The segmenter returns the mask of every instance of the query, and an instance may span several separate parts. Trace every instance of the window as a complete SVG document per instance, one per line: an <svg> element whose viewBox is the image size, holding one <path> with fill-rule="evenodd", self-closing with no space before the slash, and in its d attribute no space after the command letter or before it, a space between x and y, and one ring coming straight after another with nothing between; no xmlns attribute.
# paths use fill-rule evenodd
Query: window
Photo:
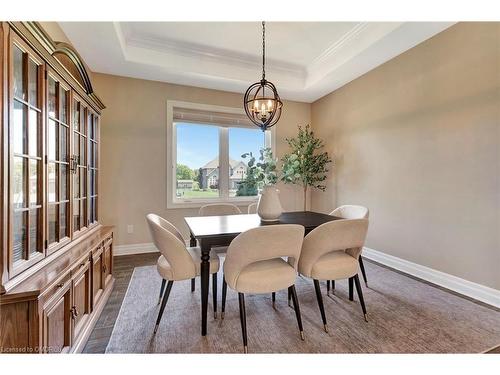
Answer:
<svg viewBox="0 0 500 375"><path fill-rule="evenodd" d="M26 45L17 39L12 44L12 106L9 143L11 147L12 165L11 179L12 193L12 246L11 261L16 271L43 256L42 217L43 212L42 205L43 198L42 173L42 118L43 114L41 81L42 73L42 63Z"/></svg>
<svg viewBox="0 0 500 375"><path fill-rule="evenodd" d="M69 95L70 91L51 71L48 76L48 108L47 163L48 189L48 206L47 210L48 220L48 243L49 247L56 248L58 244L65 240L69 240L70 235L68 222L69 212L69 177L70 173L69 166Z"/></svg>
<svg viewBox="0 0 500 375"><path fill-rule="evenodd" d="M256 199L257 195L257 188L248 188L245 183L247 174L247 163L249 158L242 158L242 154L250 153L258 157L260 148L272 147L272 131L263 132L251 124L245 115L242 109L169 101L167 106L168 134L172 145L169 155L167 177L168 208L185 207L197 207L210 202L236 202L247 203Z"/></svg>

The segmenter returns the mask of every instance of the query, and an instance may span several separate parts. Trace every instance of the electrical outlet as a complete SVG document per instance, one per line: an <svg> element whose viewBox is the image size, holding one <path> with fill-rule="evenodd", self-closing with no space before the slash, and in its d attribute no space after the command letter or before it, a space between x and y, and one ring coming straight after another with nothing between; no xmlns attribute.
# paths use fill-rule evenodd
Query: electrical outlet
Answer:
<svg viewBox="0 0 500 375"><path fill-rule="evenodd" d="M133 225L127 225L127 232L128 234L132 234L134 230L134 229Z"/></svg>

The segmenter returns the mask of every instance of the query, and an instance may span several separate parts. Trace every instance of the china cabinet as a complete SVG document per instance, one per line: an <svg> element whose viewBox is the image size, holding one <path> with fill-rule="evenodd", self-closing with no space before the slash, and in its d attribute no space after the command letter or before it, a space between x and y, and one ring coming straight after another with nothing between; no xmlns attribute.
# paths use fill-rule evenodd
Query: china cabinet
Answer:
<svg viewBox="0 0 500 375"><path fill-rule="evenodd" d="M0 178L2 193L0 216L1 225L0 240L0 352L44 353L81 351L113 287L113 228L99 223L99 182L100 114L105 107L93 90L88 69L76 51L66 43L53 41L37 22L0 22L0 120L1 155Z"/></svg>

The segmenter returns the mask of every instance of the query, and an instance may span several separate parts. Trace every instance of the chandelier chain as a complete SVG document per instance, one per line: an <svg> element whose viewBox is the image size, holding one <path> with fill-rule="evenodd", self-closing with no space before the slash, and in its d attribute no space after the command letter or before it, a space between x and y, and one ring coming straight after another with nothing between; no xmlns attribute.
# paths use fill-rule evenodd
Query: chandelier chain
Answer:
<svg viewBox="0 0 500 375"><path fill-rule="evenodd" d="M264 81L265 77L265 21L262 21L262 78Z"/></svg>

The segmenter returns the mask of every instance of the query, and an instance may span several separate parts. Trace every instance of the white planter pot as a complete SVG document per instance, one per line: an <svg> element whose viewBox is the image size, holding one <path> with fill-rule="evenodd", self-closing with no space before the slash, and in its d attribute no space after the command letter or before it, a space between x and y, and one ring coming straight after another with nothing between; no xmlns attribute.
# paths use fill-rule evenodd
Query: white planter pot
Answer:
<svg viewBox="0 0 500 375"><path fill-rule="evenodd" d="M262 221L268 222L269 221L277 221L279 217L282 213L282 207L279 198L279 192L274 185L269 185L264 187L260 196L257 209L257 212Z"/></svg>

